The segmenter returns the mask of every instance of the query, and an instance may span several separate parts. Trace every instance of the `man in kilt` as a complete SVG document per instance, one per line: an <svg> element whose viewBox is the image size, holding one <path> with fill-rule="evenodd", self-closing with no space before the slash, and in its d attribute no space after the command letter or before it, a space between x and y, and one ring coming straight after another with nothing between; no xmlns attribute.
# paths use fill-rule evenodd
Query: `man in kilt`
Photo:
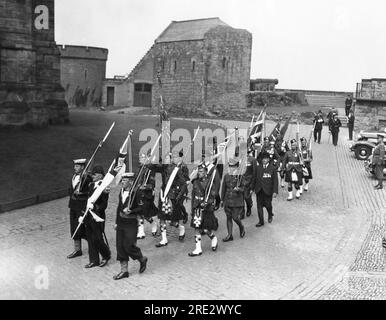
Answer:
<svg viewBox="0 0 386 320"><path fill-rule="evenodd" d="M215 184L213 174L217 176L217 172L212 171L212 174L208 176L208 169L204 162L198 167L198 178L194 180L192 190L192 207L193 211L192 214L191 227L195 229L195 241L196 247L194 251L188 254L191 257L202 256L201 239L202 235L207 235L211 240L211 246L213 251L216 251L218 246L218 240L214 232L218 230L218 221L214 212L215 201L218 191L218 189Z"/></svg>
<svg viewBox="0 0 386 320"><path fill-rule="evenodd" d="M70 192L70 197L68 206L70 210L70 230L71 236L73 236L78 226L79 218L83 216L86 209L89 192L89 186L92 181L92 179L88 174L83 172L85 168L87 160L85 159L79 159L73 161L74 165L74 173L70 187L69 194ZM74 250L71 254L67 256L68 259L72 259L77 257L82 256L82 245L81 240L86 238L85 226L82 224L73 238L74 242Z"/></svg>
<svg viewBox="0 0 386 320"><path fill-rule="evenodd" d="M114 280L118 280L129 277L128 266L128 262L130 258L140 262L140 268L139 272L142 273L146 270L148 258L142 255L141 248L137 247L138 217L136 216L143 214L143 208L139 204L138 194L133 190L133 186L135 178L135 173L124 173L121 180L122 188L119 194L119 199L115 224L116 236L117 260L120 262L121 270L118 274L113 277Z"/></svg>
<svg viewBox="0 0 386 320"><path fill-rule="evenodd" d="M302 170L303 172L302 166L301 155L299 151L296 139L292 139L290 143L291 143L291 149L285 155L283 161L283 167L285 171L285 180L288 184L288 190L289 194L288 201L293 201L293 186L295 186L296 192L296 199L300 199L301 194L300 193L300 187L302 184L303 177Z"/></svg>
<svg viewBox="0 0 386 320"><path fill-rule="evenodd" d="M303 189L306 193L309 189L309 183L313 178L311 166L311 162L313 161L313 157L312 152L309 148L307 141L307 139L303 137L302 139L301 137L301 151L303 163L303 168L304 188L302 185L300 188L301 193L303 193Z"/></svg>
<svg viewBox="0 0 386 320"><path fill-rule="evenodd" d="M139 217L139 225L137 239L144 239L146 235L145 234L144 226L145 220L151 224L152 228L152 234L154 238L157 234L157 223L156 218L158 213L158 209L154 203L155 195L154 197L155 181L155 172L151 170L149 166L145 166L147 158L145 154L141 154L139 160L140 164L140 168L139 168L142 173L139 182L139 188L138 192L139 200L140 205L143 207L143 215Z"/></svg>

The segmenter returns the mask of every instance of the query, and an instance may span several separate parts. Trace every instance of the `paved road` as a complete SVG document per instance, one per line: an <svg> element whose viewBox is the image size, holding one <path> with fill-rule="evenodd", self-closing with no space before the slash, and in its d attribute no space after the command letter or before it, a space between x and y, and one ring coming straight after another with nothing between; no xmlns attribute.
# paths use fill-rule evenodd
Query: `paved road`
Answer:
<svg viewBox="0 0 386 320"><path fill-rule="evenodd" d="M176 230L169 229L170 241L168 248L157 249L153 246L158 240L149 236L140 242L140 246L149 258L149 265L146 274L138 275L138 263L130 262L129 266L131 275L129 279L117 282L111 279L120 266L114 259L105 269L84 270L83 266L88 262L86 243L83 257L70 261L64 257L73 250L69 235L67 198L6 214L0 215L0 298L19 299L386 299L386 266L385 253L381 247L381 237L385 232L385 191L373 191L374 180L363 171L363 163L356 161L348 150L347 129L343 130L338 148L327 143L328 133L323 131L323 144L313 146L315 160L313 166L315 178L308 193L300 201L286 202L287 193L283 189L274 203L275 220L273 224L256 230L257 216L255 207L252 217L245 219L247 234L245 239L240 239L236 231L234 243L220 244L218 252L211 252L209 239L204 239L203 245L204 253L202 257L192 259L187 255L194 247L194 233L189 227L184 243L179 243ZM111 196L108 212L107 235L115 257L113 222L117 196L115 191ZM224 212L220 211L217 215L220 221L219 238L226 235ZM301 126L301 134L308 137L311 130L310 126ZM45 272L48 272L48 286L42 288L43 281ZM294 137L296 128L291 125L288 134ZM239 127L246 126L239 122Z"/></svg>

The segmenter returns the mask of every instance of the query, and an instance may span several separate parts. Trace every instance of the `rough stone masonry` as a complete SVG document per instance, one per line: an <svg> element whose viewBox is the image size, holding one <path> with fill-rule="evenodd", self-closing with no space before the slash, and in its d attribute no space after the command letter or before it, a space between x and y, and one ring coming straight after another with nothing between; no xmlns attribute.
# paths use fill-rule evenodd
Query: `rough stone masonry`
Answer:
<svg viewBox="0 0 386 320"><path fill-rule="evenodd" d="M54 0L0 0L0 126L23 126L28 125L42 127L52 124L69 122L69 113L67 104L64 98L64 91L60 83L60 55L54 39Z"/></svg>

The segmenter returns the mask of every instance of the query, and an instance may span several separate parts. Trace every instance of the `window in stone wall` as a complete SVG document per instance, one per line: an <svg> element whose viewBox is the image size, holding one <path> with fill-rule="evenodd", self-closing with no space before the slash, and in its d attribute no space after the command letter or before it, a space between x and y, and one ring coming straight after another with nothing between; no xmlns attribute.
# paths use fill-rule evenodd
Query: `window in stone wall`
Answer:
<svg viewBox="0 0 386 320"><path fill-rule="evenodd" d="M88 69L85 69L84 71L84 75L86 82L88 79Z"/></svg>
<svg viewBox="0 0 386 320"><path fill-rule="evenodd" d="M175 73L177 70L177 62L175 59L174 64L174 66L173 69Z"/></svg>
<svg viewBox="0 0 386 320"><path fill-rule="evenodd" d="M163 72L165 69L165 60L162 60L161 64L161 68Z"/></svg>
<svg viewBox="0 0 386 320"><path fill-rule="evenodd" d="M195 72L196 66L196 61L193 60L192 63L192 72Z"/></svg>
<svg viewBox="0 0 386 320"><path fill-rule="evenodd" d="M222 68L225 69L226 67L227 62L227 58L225 56L222 61Z"/></svg>

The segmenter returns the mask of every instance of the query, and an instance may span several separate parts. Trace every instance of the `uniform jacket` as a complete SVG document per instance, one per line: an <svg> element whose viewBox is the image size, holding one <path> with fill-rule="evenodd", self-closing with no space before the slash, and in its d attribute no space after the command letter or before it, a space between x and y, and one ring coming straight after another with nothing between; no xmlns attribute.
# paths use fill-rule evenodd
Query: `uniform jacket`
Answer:
<svg viewBox="0 0 386 320"><path fill-rule="evenodd" d="M253 182L254 177L256 176L257 168L258 166L257 161L254 157L249 155L247 158L246 171L244 175L245 180L244 178L245 184L243 185L247 188L252 188Z"/></svg>
<svg viewBox="0 0 386 320"><path fill-rule="evenodd" d="M376 146L374 150L373 155L372 163L375 165L384 165L385 148L385 144L383 143L381 143Z"/></svg>
<svg viewBox="0 0 386 320"><path fill-rule="evenodd" d="M333 118L330 123L330 131L335 133L340 131L340 127L342 126L340 119L336 118L338 119L333 120Z"/></svg>
<svg viewBox="0 0 386 320"><path fill-rule="evenodd" d="M286 171L290 171L294 169L295 171L302 172L302 166L300 162L301 159L300 156L299 152L290 150L285 155L283 161L283 169L284 167Z"/></svg>
<svg viewBox="0 0 386 320"><path fill-rule="evenodd" d="M192 194L192 203L193 209L200 207L201 203L205 202L206 194L208 191L211 182L211 178L209 175L205 178L201 179L195 179L193 183ZM207 202L208 204L212 204L214 203L217 192L213 183L209 197Z"/></svg>
<svg viewBox="0 0 386 320"><path fill-rule="evenodd" d="M269 195L273 195L274 193L278 194L278 177L276 169L272 164L268 164L268 165L265 169L263 165L258 166L256 175L254 181L254 189L257 195L261 190L263 190L265 194Z"/></svg>
<svg viewBox="0 0 386 320"><path fill-rule="evenodd" d="M173 182L168 195L169 199L174 199L178 201L182 199L182 198L186 192L187 188L187 181L189 181L189 176L186 175L181 168L180 168ZM162 177L162 190L165 190L166 186L173 171L176 166L175 164L162 164L158 165L151 165L150 168L156 172L161 173Z"/></svg>
<svg viewBox="0 0 386 320"><path fill-rule="evenodd" d="M221 192L221 198L224 203L225 207L243 207L244 205L244 177L241 177L241 182L239 185L239 190L237 191L233 189L238 185L239 177L241 176L235 175L226 174L224 177L223 186Z"/></svg>
<svg viewBox="0 0 386 320"><path fill-rule="evenodd" d="M305 146L302 146L302 152L301 150L302 156L302 158L305 163L310 163L313 159L312 151L307 148L309 147Z"/></svg>
<svg viewBox="0 0 386 320"><path fill-rule="evenodd" d="M68 206L70 209L77 210L83 210L86 208L88 196L89 196L90 184L92 182L92 178L88 175L86 175L83 179L83 185L81 189L77 195L76 191L81 183L80 181L74 188L72 182L71 182L69 190L69 195L70 197ZM73 179L75 176L74 174Z"/></svg>
<svg viewBox="0 0 386 320"><path fill-rule="evenodd" d="M315 126L315 131L321 131L323 129L323 125L325 121L324 120L323 116L317 115L316 115L313 122Z"/></svg>
<svg viewBox="0 0 386 320"><path fill-rule="evenodd" d="M128 196L124 202L122 196L123 190L122 188L119 193L118 204L117 208L116 223L118 227L133 223L133 221L137 222L137 215L141 215L142 209L139 205L138 192L134 199L133 203L131 207L131 213L128 215L123 212L125 208L127 208L129 204L130 197Z"/></svg>
<svg viewBox="0 0 386 320"><path fill-rule="evenodd" d="M345 105L347 109L352 107L353 101L351 98L347 98L345 101Z"/></svg>

